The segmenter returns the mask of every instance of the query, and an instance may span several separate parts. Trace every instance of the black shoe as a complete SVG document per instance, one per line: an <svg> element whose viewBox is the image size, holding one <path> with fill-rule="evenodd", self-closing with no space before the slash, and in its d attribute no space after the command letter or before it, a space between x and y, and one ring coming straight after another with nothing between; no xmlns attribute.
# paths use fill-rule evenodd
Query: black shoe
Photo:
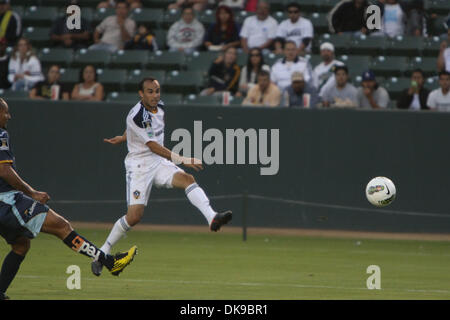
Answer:
<svg viewBox="0 0 450 320"><path fill-rule="evenodd" d="M228 210L228 211L217 213L213 219L210 226L210 230L216 232L220 229L222 225L227 224L232 218L232 211Z"/></svg>
<svg viewBox="0 0 450 320"><path fill-rule="evenodd" d="M103 265L98 261L93 261L91 264L91 269L92 273L96 276L100 276L102 271Z"/></svg>
<svg viewBox="0 0 450 320"><path fill-rule="evenodd" d="M4 293L0 293L0 300L10 300L9 296L8 296Z"/></svg>

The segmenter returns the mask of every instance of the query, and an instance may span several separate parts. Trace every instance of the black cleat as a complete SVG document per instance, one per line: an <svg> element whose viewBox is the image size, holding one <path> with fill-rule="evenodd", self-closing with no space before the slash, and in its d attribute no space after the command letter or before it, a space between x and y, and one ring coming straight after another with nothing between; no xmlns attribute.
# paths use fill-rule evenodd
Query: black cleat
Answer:
<svg viewBox="0 0 450 320"><path fill-rule="evenodd" d="M232 218L232 211L228 210L228 211L217 213L213 219L210 226L210 230L216 232L220 229L222 225L227 224Z"/></svg>
<svg viewBox="0 0 450 320"><path fill-rule="evenodd" d="M9 296L8 296L4 293L0 293L0 300L10 300Z"/></svg>
<svg viewBox="0 0 450 320"><path fill-rule="evenodd" d="M91 269L92 273L96 276L100 276L102 271L103 265L98 261L93 261L91 264Z"/></svg>

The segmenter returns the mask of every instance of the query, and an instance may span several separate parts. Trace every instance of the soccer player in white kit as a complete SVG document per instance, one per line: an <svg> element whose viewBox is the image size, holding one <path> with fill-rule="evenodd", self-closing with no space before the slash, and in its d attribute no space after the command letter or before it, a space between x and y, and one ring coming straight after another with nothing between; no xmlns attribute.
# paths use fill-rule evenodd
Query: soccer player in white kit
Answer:
<svg viewBox="0 0 450 320"><path fill-rule="evenodd" d="M126 120L126 130L123 135L112 138L104 141L113 144L119 144L126 141L129 152L125 160L127 186L126 191L128 210L126 214L117 220L101 249L104 253L109 253L112 246L120 240L122 236L141 220L150 195L152 185L159 187L184 189L188 199L205 217L212 231L218 231L221 226L229 222L232 217L232 211L227 211L218 213L211 208L209 200L202 188L197 185L193 176L185 172L174 163L178 163L198 171L203 168L200 160L193 158L187 158L174 153L164 147L164 104L160 98L160 85L156 79L149 77L141 80L139 93L141 100L130 111ZM94 261L91 265L93 273L97 276L101 275L102 265Z"/></svg>

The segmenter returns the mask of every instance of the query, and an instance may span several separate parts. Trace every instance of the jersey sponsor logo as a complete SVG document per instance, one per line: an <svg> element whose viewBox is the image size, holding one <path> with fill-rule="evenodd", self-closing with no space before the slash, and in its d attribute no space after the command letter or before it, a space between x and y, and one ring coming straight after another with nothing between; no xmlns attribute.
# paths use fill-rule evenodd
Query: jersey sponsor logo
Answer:
<svg viewBox="0 0 450 320"><path fill-rule="evenodd" d="M0 138L0 150L9 150L9 147L8 138Z"/></svg>
<svg viewBox="0 0 450 320"><path fill-rule="evenodd" d="M145 129L149 137L153 137L154 133L153 134L153 130L151 126L151 118L148 119L143 121L142 122L143 128Z"/></svg>

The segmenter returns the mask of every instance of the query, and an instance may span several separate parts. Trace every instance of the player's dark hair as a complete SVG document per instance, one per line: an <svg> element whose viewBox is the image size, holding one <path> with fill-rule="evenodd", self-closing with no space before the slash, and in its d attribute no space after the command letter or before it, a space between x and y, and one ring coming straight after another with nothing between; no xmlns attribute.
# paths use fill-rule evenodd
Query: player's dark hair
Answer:
<svg viewBox="0 0 450 320"><path fill-rule="evenodd" d="M264 63L264 58L261 49L254 47L249 50L248 58L247 63L247 70L246 74L247 82L250 82L250 79L253 68L251 61L252 52L256 50L257 52L258 50L258 54L260 57L260 61L257 68L259 68L257 70L258 74L261 70Z"/></svg>
<svg viewBox="0 0 450 320"><path fill-rule="evenodd" d="M94 70L94 81L97 82L97 80L98 76L97 71L94 65L89 64L85 66L80 70L79 77L79 82L82 83L84 82L83 74L85 69L88 67L92 67Z"/></svg>
<svg viewBox="0 0 450 320"><path fill-rule="evenodd" d="M438 75L440 80L441 76L445 75L450 76L450 72L449 72L445 70L440 72L439 73Z"/></svg>
<svg viewBox="0 0 450 320"><path fill-rule="evenodd" d="M347 66L343 65L339 66L335 66L334 71L335 75L339 70L344 70L347 75L348 75L349 71L348 73L348 69Z"/></svg>
<svg viewBox="0 0 450 320"><path fill-rule="evenodd" d="M158 79L154 78L155 77L146 77L142 79L139 84L139 90L142 91L144 90L144 86L143 88L145 82L148 81L152 82Z"/></svg>
<svg viewBox="0 0 450 320"><path fill-rule="evenodd" d="M301 9L299 4L295 2L293 2L289 3L286 7L286 10L289 10L291 8L295 8L299 10L300 11Z"/></svg>

